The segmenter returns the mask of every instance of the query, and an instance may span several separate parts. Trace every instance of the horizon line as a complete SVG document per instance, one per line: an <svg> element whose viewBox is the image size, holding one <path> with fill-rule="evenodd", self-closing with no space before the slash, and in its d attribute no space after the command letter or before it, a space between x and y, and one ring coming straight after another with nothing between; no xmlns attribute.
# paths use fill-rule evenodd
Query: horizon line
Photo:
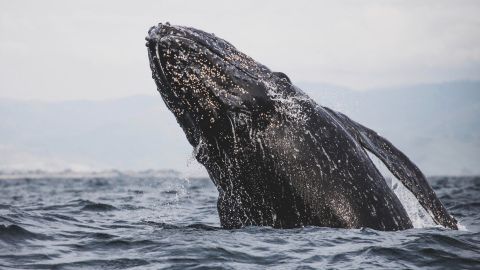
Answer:
<svg viewBox="0 0 480 270"><path fill-rule="evenodd" d="M461 83L480 83L480 80L470 79L460 79L456 80L450 80L439 82L429 82L398 85L394 85L383 87L375 87L363 89L357 89L337 84L333 84L328 82L314 81L309 81L303 80L294 84L299 86L306 85L314 85L325 86L324 90L330 90L327 88L335 88L335 90L352 91L350 92L362 93L380 91L396 91L409 88L430 86L450 84ZM146 97L159 95L157 91L152 91L152 94L142 93L119 96L96 98L92 98L88 97L84 98L68 98L50 99L34 98L4 97L0 96L0 101L21 102L50 103L73 102L105 102L125 99L137 97Z"/></svg>

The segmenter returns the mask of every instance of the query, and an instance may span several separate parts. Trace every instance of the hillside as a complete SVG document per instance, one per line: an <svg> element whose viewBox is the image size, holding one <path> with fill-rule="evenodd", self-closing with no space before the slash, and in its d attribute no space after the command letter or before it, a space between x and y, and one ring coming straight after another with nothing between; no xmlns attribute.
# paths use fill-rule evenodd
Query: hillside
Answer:
<svg viewBox="0 0 480 270"><path fill-rule="evenodd" d="M120 169L173 169L183 171L193 170L186 164L192 164L191 149L171 113L167 110L160 97L154 93L150 96L138 96L102 101L75 101L53 102L0 100L0 169L6 170L17 169L77 170ZM427 175L441 175L480 174L480 82L452 82L440 84L422 85L398 88L369 90L361 92L329 85L306 83L298 85L321 104L342 111L355 120L375 130L390 140L410 157Z"/></svg>

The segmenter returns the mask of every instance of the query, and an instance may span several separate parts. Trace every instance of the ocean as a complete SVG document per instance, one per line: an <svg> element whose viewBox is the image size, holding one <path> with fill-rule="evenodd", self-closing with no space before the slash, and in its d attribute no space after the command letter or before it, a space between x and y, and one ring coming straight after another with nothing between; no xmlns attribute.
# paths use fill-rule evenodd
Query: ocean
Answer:
<svg viewBox="0 0 480 270"><path fill-rule="evenodd" d="M308 227L292 229L275 229L268 227L249 227L233 230L222 229L219 223L216 206L217 190L208 178L186 178L172 171L157 171L127 172L112 171L99 173L83 173L65 172L56 174L40 172L18 173L0 173L0 269L480 269L480 177L430 177L429 181L441 200L462 226L462 230L456 231L434 226L429 226L394 232L386 232L369 229L339 229L316 227Z"/></svg>

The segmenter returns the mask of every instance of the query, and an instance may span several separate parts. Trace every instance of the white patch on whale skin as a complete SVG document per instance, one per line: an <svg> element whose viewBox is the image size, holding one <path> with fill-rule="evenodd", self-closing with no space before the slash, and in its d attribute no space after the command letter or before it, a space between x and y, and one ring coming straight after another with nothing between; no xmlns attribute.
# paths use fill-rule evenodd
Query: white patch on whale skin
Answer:
<svg viewBox="0 0 480 270"><path fill-rule="evenodd" d="M393 176L389 179L392 183L391 187L394 192L406 210L408 215L412 222L413 228L422 228L440 226L435 223L431 217L427 212L420 204L414 195L398 180Z"/></svg>
<svg viewBox="0 0 480 270"><path fill-rule="evenodd" d="M418 201L416 197L396 178L376 156L367 150L366 151L374 164L386 180L387 184L394 192L402 204L406 211L411 221L414 228L424 228L439 227L444 228L442 225L436 224L432 217L432 215L425 210ZM457 222L458 230L463 231L470 231L466 227L459 222Z"/></svg>
<svg viewBox="0 0 480 270"><path fill-rule="evenodd" d="M382 174L386 181L388 186L391 188L402 204L408 215L411 221L414 228L424 228L441 226L436 224L429 213L424 209L413 194L396 178L376 156L367 150L366 151L370 158L381 174Z"/></svg>

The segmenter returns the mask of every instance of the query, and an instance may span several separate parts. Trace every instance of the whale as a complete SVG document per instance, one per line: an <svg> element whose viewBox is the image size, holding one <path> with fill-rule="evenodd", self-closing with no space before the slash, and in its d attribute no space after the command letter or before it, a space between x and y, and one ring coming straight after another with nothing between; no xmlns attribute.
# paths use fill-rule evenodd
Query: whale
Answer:
<svg viewBox="0 0 480 270"><path fill-rule="evenodd" d="M149 62L156 87L168 109L172 112L192 147L196 160L205 167L218 192L217 207L221 226L229 230L249 226L267 226L283 229L314 226L353 229L358 228L369 228L385 231L412 229L412 222L401 202L386 182L385 178L369 157L369 152L379 158L398 180L416 197L419 203L437 224L447 228L458 229L457 220L450 215L429 184L420 169L404 154L385 138L342 113L320 105L292 83L286 74L272 70L236 49L232 44L212 34L194 28L160 23L150 28L146 40Z"/></svg>

